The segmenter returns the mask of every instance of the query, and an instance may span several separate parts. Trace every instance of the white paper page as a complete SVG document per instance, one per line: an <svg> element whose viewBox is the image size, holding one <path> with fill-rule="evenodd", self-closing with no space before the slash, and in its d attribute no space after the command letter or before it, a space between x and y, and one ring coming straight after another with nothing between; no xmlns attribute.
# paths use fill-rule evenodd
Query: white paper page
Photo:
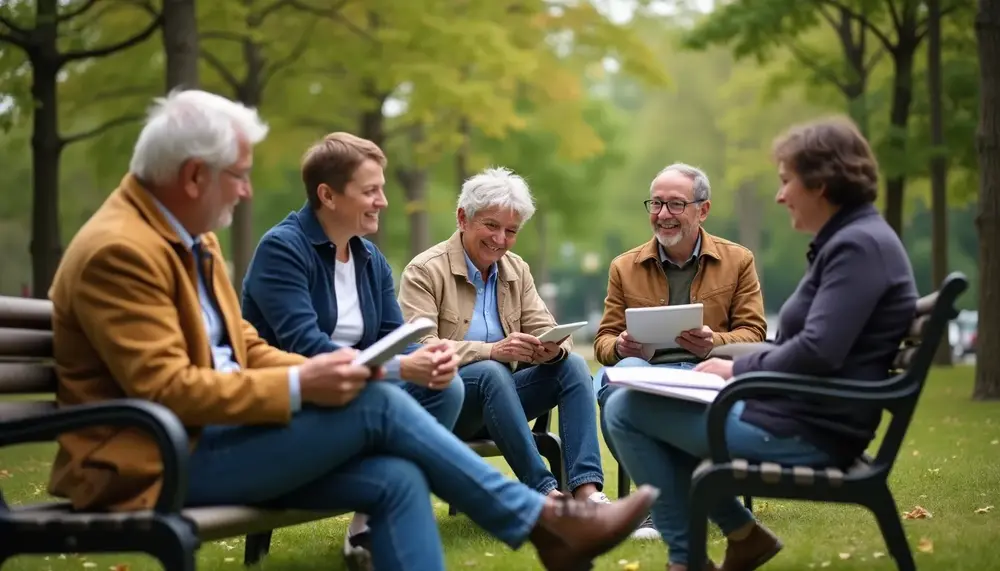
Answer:
<svg viewBox="0 0 1000 571"><path fill-rule="evenodd" d="M711 389L701 389L672 387L655 383L649 383L638 381L623 381L612 383L615 385L624 387L643 392L669 398L675 398L702 403L712 403L718 394L718 391Z"/></svg>
<svg viewBox="0 0 1000 571"><path fill-rule="evenodd" d="M679 388L704 389L719 391L727 382L719 376L714 374L683 369L660 366L641 366L639 367L610 367L604 370L610 382L633 382Z"/></svg>

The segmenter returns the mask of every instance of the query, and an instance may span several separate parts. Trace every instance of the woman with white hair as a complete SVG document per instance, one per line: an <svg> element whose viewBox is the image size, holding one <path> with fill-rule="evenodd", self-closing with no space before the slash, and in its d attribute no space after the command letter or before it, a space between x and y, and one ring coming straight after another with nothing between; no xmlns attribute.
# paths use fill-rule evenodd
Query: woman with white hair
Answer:
<svg viewBox="0 0 1000 571"><path fill-rule="evenodd" d="M428 343L444 338L455 342L460 361L459 375L465 383L465 400L453 432L464 440L491 438L519 479L542 494L561 496L555 477L541 459L527 423L558 406L569 489L575 498L604 503L603 478L589 368L583 358L571 352L571 340L542 343L536 336L557 324L537 291L528 264L511 251L522 227L536 210L524 179L505 168L490 168L464 182L457 206L458 229L450 238L415 257L402 272L399 300L405 318L428 317L439 326L421 341Z"/></svg>

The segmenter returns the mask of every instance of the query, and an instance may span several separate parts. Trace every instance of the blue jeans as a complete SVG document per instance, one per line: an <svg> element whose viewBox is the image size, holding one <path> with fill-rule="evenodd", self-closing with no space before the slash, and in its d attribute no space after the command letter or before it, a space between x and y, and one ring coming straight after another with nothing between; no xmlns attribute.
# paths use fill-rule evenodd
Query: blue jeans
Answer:
<svg viewBox="0 0 1000 571"><path fill-rule="evenodd" d="M385 379L389 382L401 387L410 395L445 427L449 430L453 428L461 410L465 394L464 384L460 376L456 375L447 387L441 390L432 389L410 382L397 379Z"/></svg>
<svg viewBox="0 0 1000 571"><path fill-rule="evenodd" d="M589 369L584 358L572 354L555 364L530 366L512 372L505 364L491 360L480 361L461 367L459 373L465 384L465 402L454 432L464 440L491 438L517 477L543 495L557 488L556 480L539 455L527 421L533 420L557 406L559 410L559 431L562 442L568 480L567 487L571 491L589 482L603 489L603 476Z"/></svg>
<svg viewBox="0 0 1000 571"><path fill-rule="evenodd" d="M372 382L347 406L336 408L305 407L284 426L206 426L190 460L187 506L246 504L288 509L361 512L370 515L373 565L379 570L426 569L433 571L444 570L440 539L429 496L432 492L464 513L493 536L517 549L527 538L541 512L545 498L523 484L510 479L481 459L396 384L388 382Z"/></svg>
<svg viewBox="0 0 1000 571"><path fill-rule="evenodd" d="M593 375L593 382L600 410L600 427L609 451L614 459L621 465L621 462L609 434L606 422L605 405L610 396L624 387L613 385L609 385L604 377L606 367L602 367ZM683 362L658 365L652 365L644 359L636 357L627 357L618 362L614 367L637 367L650 366L687 369L693 369L696 365L695 363Z"/></svg>
<svg viewBox="0 0 1000 571"><path fill-rule="evenodd" d="M692 474L700 461L709 456L706 419L707 405L699 403L653 395L631 390L620 390L609 397L605 405L609 432L622 461L637 484L652 484L662 491L652 509L653 522L669 549L670 563L687 565L688 545L689 493ZM814 465L827 463L830 459L828 455L798 437L777 438L760 428L739 419L745 406L741 400L730 411L725 429L728 448L732 456L755 461L771 461L790 464ZM708 514L725 535L753 521L753 516L734 496L721 502Z"/></svg>

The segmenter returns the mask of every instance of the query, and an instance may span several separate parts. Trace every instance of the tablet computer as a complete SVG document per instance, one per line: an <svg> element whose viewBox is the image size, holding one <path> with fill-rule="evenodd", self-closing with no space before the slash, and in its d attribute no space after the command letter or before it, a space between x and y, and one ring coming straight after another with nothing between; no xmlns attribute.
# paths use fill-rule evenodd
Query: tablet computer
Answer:
<svg viewBox="0 0 1000 571"><path fill-rule="evenodd" d="M675 348L679 347L675 340L683 331L702 328L703 324L703 303L637 308L629 308L625 309L626 325L626 330L637 341L654 350Z"/></svg>
<svg viewBox="0 0 1000 571"><path fill-rule="evenodd" d="M403 351L409 344L417 342L435 329L436 324L428 318L420 317L411 322L403 324L358 354L353 361L353 364L373 367L382 365Z"/></svg>
<svg viewBox="0 0 1000 571"><path fill-rule="evenodd" d="M536 337L543 342L557 342L569 336L575 331L589 323L586 321L582 321L565 324L557 325L545 331Z"/></svg>

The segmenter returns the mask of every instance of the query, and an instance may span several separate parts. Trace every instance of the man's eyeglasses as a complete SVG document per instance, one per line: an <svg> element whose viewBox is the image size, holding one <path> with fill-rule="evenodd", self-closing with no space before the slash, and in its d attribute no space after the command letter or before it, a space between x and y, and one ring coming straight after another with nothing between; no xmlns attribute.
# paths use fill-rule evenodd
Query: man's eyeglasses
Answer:
<svg viewBox="0 0 1000 571"><path fill-rule="evenodd" d="M705 201L703 200L686 201L680 200L671 200L666 202L657 200L646 200L643 203L648 213L653 214L659 214L663 207L666 206L668 212L675 215L679 215L683 213L687 205L692 204L698 204Z"/></svg>

